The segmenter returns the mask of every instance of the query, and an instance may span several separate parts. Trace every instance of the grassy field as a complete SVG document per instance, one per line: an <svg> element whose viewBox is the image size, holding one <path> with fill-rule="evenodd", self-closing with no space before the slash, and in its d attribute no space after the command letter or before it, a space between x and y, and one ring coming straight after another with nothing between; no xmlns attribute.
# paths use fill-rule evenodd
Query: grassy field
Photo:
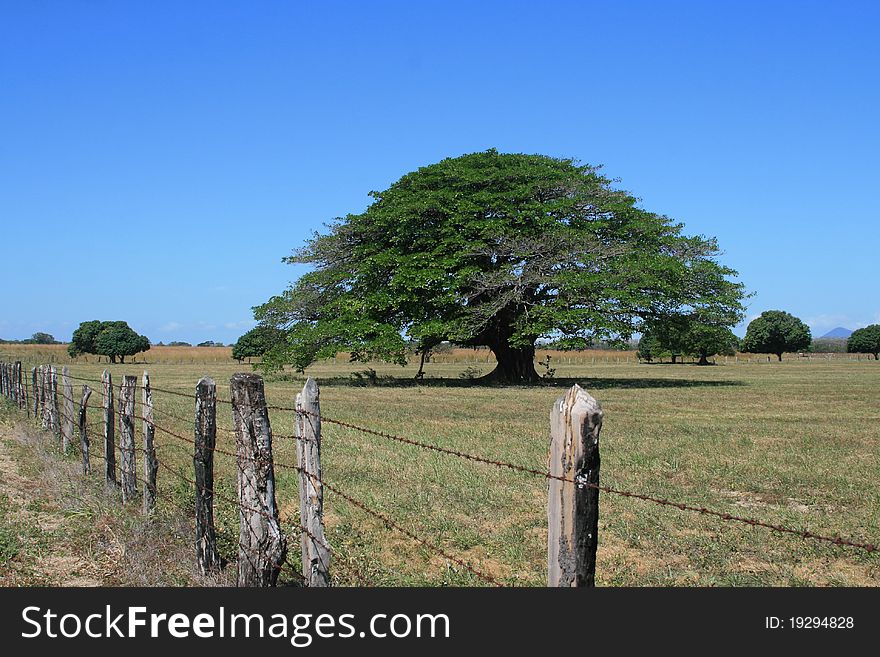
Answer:
<svg viewBox="0 0 880 657"><path fill-rule="evenodd" d="M326 416L440 445L538 469L546 469L550 409L555 398L576 381L603 403L605 421L601 439L603 484L802 529L872 542L880 540L880 409L876 401L880 363L800 359L708 366L617 363L613 351L605 361L554 362L555 377L536 387L483 387L466 378L489 373L491 362L432 362L423 385L412 384L415 368L373 364L374 375L365 366L321 361L307 371L320 383L322 411ZM463 460L324 424L323 463L325 480L509 585L542 586L546 577L546 480ZM606 586L635 585L880 585L880 556L602 493L597 583ZM375 520L332 493L326 493L327 537L335 551L335 583L378 585L479 585L480 580ZM217 381L219 398L228 399L228 377L249 367L218 358L179 362L155 349L148 353L148 365L112 365L114 380L149 369L154 386L192 393L199 376L210 375ZM186 398L156 392L156 423L187 436L191 435L192 402ZM175 505L191 506L191 488L160 469L161 513L181 516ZM295 463L292 413L272 412L276 462ZM157 436L161 460L188 473L192 467L191 446L160 432ZM288 526L297 522L296 472L278 468L278 502ZM266 380L269 404L291 406L304 378L290 373ZM238 513L229 504L217 503L223 556L233 559ZM229 458L217 455L217 490L234 497L235 469ZM218 446L233 450L231 407L220 404ZM98 379L105 364L80 362L70 365L75 376ZM99 397L94 399L89 421L99 422ZM298 554L298 539L291 531L291 555ZM3 344L0 352L15 355L15 347ZM35 350L16 354L32 362Z"/></svg>

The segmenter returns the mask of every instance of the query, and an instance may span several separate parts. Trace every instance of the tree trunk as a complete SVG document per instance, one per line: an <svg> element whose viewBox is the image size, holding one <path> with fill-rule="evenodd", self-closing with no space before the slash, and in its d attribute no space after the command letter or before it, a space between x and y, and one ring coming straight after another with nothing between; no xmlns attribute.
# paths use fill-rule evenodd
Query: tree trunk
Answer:
<svg viewBox="0 0 880 657"><path fill-rule="evenodd" d="M698 363L698 365L709 365L706 352L701 352L700 355L700 359Z"/></svg>
<svg viewBox="0 0 880 657"><path fill-rule="evenodd" d="M777 355L779 363L780 361L781 363L783 359L783 355L782 353L778 353Z"/></svg>
<svg viewBox="0 0 880 657"><path fill-rule="evenodd" d="M489 345L496 358L498 364L491 374L489 378L500 383L517 384L538 382L540 378L534 366L535 350L534 345L518 348L514 348L505 342Z"/></svg>
<svg viewBox="0 0 880 657"><path fill-rule="evenodd" d="M873 354L875 359L876 360L880 360L880 352Z"/></svg>
<svg viewBox="0 0 880 657"><path fill-rule="evenodd" d="M125 364L125 356L121 354L120 359L121 364Z"/></svg>
<svg viewBox="0 0 880 657"><path fill-rule="evenodd" d="M676 364L677 362L677 356L676 354L672 354L672 364Z"/></svg>
<svg viewBox="0 0 880 657"><path fill-rule="evenodd" d="M424 376L424 366L427 354L429 353L429 350L425 350L421 350L420 364L419 369L414 378L420 381Z"/></svg>
<svg viewBox="0 0 880 657"><path fill-rule="evenodd" d="M112 355L108 358L110 358L110 362L111 364L115 364L116 362L116 356L114 355Z"/></svg>

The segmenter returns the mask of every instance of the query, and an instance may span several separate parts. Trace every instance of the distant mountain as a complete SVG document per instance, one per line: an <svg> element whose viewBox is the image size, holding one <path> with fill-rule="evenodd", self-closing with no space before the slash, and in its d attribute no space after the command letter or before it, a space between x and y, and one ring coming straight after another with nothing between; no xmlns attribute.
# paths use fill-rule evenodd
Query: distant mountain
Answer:
<svg viewBox="0 0 880 657"><path fill-rule="evenodd" d="M821 337L824 338L849 338L853 331L842 327L838 327L833 329Z"/></svg>

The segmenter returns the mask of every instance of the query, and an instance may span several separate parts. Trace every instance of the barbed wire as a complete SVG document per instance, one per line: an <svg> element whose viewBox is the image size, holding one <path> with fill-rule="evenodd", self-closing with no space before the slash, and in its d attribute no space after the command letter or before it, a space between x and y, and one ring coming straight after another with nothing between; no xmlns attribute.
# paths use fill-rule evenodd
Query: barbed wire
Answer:
<svg viewBox="0 0 880 657"><path fill-rule="evenodd" d="M279 468L292 470L308 477L321 484L329 490L370 515L380 520L387 526L400 532L447 559L461 566L478 577L497 586L502 586L496 579L477 570L462 560L450 554L438 546L416 535L400 525L384 514L369 508L362 502L345 493L340 489L300 466L274 461L274 466ZM157 429L171 436L195 445L195 441L158 426ZM256 461L213 446L212 451L239 459ZM317 540L313 535L309 534L312 539Z"/></svg>
<svg viewBox="0 0 880 657"><path fill-rule="evenodd" d="M472 461L521 472L541 477L588 487L610 494L636 499L718 518L764 528L779 532L864 550L870 553L880 550L876 544L857 541L838 536L827 536L804 530L800 530L751 518L743 517L670 500L659 497L596 484L519 465L466 453L416 440L363 427L300 409L293 409L298 413L314 417L328 423L402 443Z"/></svg>
<svg viewBox="0 0 880 657"><path fill-rule="evenodd" d="M580 479L567 477L525 466L489 458L435 445L411 438L364 427L330 417L320 415L301 409L268 404L266 409L289 412L315 417L322 421L356 431L458 458L573 484L582 487L586 486L609 494L636 499L662 506L675 508L721 519L764 528L777 532L859 549L872 553L880 549L876 544L858 541L835 535L825 535L750 518L675 501L653 495L624 490L614 487L590 483ZM362 505L358 500L351 499L343 492L297 466L276 462L276 466L295 470L319 481L331 491L415 540L420 542L424 540L411 534L404 528L395 525L391 519ZM157 391L194 399L195 395L153 387ZM238 455L215 447L215 451L238 458ZM447 558L457 562L455 557L443 554ZM295 436L278 436L282 438L299 438ZM467 568L467 564L459 563ZM171 433L161 428L166 433Z"/></svg>

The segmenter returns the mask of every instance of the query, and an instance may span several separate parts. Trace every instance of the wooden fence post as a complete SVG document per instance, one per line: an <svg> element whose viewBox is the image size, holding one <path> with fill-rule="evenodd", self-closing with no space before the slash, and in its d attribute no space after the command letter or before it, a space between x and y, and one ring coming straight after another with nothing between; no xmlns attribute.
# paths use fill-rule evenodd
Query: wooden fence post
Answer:
<svg viewBox="0 0 880 657"><path fill-rule="evenodd" d="M322 476L320 459L321 427L319 396L319 389L314 379L309 377L301 393L297 394L295 402L296 414L295 422L297 443L297 464L300 468L299 481L300 521L309 532L301 532L302 571L306 584L311 587L325 587L330 585L329 564L331 556L324 534L323 509L323 486L320 480Z"/></svg>
<svg viewBox="0 0 880 657"><path fill-rule="evenodd" d="M18 360L16 363L16 375L15 379L17 388L17 400L19 409L27 408L25 387L23 386L22 367L22 363Z"/></svg>
<svg viewBox="0 0 880 657"><path fill-rule="evenodd" d="M240 502L240 532L237 585L242 586L274 586L287 553L286 539L281 530L275 496L275 484L272 451L272 433L266 403L262 378L255 374L234 374L230 382L238 461L238 490Z"/></svg>
<svg viewBox="0 0 880 657"><path fill-rule="evenodd" d="M33 398L33 409L34 417L36 420L38 413L38 403L37 380L37 368L36 366L31 369L32 384Z"/></svg>
<svg viewBox="0 0 880 657"><path fill-rule="evenodd" d="M92 391L88 385L83 385L79 413L79 429L83 471L83 476L91 474L89 447L90 443L88 435L87 414L87 405Z"/></svg>
<svg viewBox="0 0 880 657"><path fill-rule="evenodd" d="M194 464L196 491L196 559L200 572L204 575L219 570L220 560L217 549L213 510L214 490L213 459L216 442L216 386L214 380L203 376L196 387Z"/></svg>
<svg viewBox="0 0 880 657"><path fill-rule="evenodd" d="M598 532L599 494L599 437L603 415L599 403L578 385L573 385L554 405L551 415L551 430L549 468L550 475L574 481L549 480L548 528L548 586L555 587L594 586Z"/></svg>
<svg viewBox="0 0 880 657"><path fill-rule="evenodd" d="M120 469L122 489L122 502L126 503L136 498L137 492L136 462L134 417L136 384L137 380L135 376L125 375L120 389L119 414L119 425L120 431L119 442L121 459L120 460Z"/></svg>
<svg viewBox="0 0 880 657"><path fill-rule="evenodd" d="M111 373L105 369L102 374L103 396L103 425L105 470L105 478L108 483L117 484L116 472L115 437L115 424L114 397Z"/></svg>
<svg viewBox="0 0 880 657"><path fill-rule="evenodd" d="M9 397L7 390L7 363L4 361L0 363L0 395L7 397Z"/></svg>
<svg viewBox="0 0 880 657"><path fill-rule="evenodd" d="M74 436L74 410L73 389L70 377L69 367L65 366L62 368L63 404L63 415L61 428L62 440L62 446L64 453L68 452Z"/></svg>
<svg viewBox="0 0 880 657"><path fill-rule="evenodd" d="M153 421L153 405L149 375L145 370L143 377L142 399L143 423L144 480L143 505L143 513L150 514L156 505L156 484L158 465L154 443L155 429Z"/></svg>
<svg viewBox="0 0 880 657"><path fill-rule="evenodd" d="M47 404L47 365L41 365L39 372L39 387L40 411L41 429L46 430L49 426L49 422Z"/></svg>
<svg viewBox="0 0 880 657"><path fill-rule="evenodd" d="M31 371L31 390L33 391L34 401L34 419L37 420L37 368L32 366ZM31 414L30 412L31 406L28 400L28 417L29 419ZM27 390L25 390L25 394L27 394Z"/></svg>
<svg viewBox="0 0 880 657"><path fill-rule="evenodd" d="M49 427L57 440L61 440L57 389L57 371L55 366L47 365L48 379L48 389L47 387L48 402Z"/></svg>

